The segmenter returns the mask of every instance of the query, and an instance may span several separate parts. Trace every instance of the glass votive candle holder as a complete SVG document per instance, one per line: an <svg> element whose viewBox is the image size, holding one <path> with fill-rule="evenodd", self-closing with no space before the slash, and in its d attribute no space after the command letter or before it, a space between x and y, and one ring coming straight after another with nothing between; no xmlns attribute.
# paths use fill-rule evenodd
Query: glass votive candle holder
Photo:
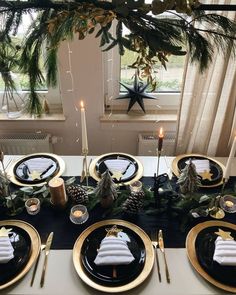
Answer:
<svg viewBox="0 0 236 295"><path fill-rule="evenodd" d="M86 222L89 216L86 206L82 205L76 205L72 207L70 213L70 220L75 224L82 224Z"/></svg>
<svg viewBox="0 0 236 295"><path fill-rule="evenodd" d="M225 212L230 213L235 213L236 211L236 197L235 197L231 195L225 195L221 197L219 203L220 206Z"/></svg>
<svg viewBox="0 0 236 295"><path fill-rule="evenodd" d="M28 214L32 215L36 215L40 210L40 200L37 198L32 198L28 199L25 203L25 207L27 211Z"/></svg>
<svg viewBox="0 0 236 295"><path fill-rule="evenodd" d="M129 186L131 193L134 192L132 193L140 192L142 189L142 182L140 181L136 181L132 183L129 185Z"/></svg>

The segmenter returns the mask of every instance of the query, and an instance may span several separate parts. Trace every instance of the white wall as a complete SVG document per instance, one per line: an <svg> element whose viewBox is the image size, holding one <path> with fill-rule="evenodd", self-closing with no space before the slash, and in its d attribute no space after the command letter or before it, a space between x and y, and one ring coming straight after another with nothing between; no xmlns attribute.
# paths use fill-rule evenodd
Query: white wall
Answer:
<svg viewBox="0 0 236 295"><path fill-rule="evenodd" d="M71 55L72 72L74 80L74 92L68 92L72 85L70 76L67 72L69 69L69 60L68 43L64 42L60 48L59 57L59 67L61 84L61 90L64 112L66 119L65 121L40 121L36 120L30 121L0 121L0 132L16 131L19 132L30 131L35 132L39 130L51 133L51 134L62 138L62 141L54 145L55 153L67 155L77 155L81 154L81 142L76 140L81 137L79 100L83 99L85 103L86 111L89 148L89 154L98 155L104 153L116 151L129 153L135 155L137 152L137 140L139 131L155 131L160 127L160 123L120 123L116 122L100 123L99 117L103 115L103 72L102 53L99 47L99 40L94 38L94 36L88 36L84 41L79 41L75 38L74 42L70 43ZM164 128L171 131L175 130L175 123L161 124ZM79 111L74 110L77 103ZM76 128L76 121L78 125Z"/></svg>

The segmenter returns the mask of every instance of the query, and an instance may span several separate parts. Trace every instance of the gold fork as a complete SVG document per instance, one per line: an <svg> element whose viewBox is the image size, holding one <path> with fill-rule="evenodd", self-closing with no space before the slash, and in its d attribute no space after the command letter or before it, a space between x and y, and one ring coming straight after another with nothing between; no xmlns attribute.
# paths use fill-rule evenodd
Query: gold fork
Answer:
<svg viewBox="0 0 236 295"><path fill-rule="evenodd" d="M151 232L151 240L153 248L154 248L156 261L158 274L159 280L160 283L161 281L161 276L160 267L158 255L158 239L157 232Z"/></svg>
<svg viewBox="0 0 236 295"><path fill-rule="evenodd" d="M41 254L41 252L45 249L46 245L47 237L48 236L44 235L43 236L41 239L41 244L40 251L35 264L33 272L31 281L30 286L32 287L34 282L35 276L37 269Z"/></svg>

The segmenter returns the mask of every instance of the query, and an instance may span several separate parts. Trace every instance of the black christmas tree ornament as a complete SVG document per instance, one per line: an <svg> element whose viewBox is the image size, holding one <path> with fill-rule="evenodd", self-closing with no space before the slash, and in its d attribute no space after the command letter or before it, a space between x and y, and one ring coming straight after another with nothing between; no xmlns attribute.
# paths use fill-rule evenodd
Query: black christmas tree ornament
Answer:
<svg viewBox="0 0 236 295"><path fill-rule="evenodd" d="M149 85L149 83L148 82L145 86L143 82L139 81L139 79L137 71L136 71L134 76L134 80L133 87L129 87L120 82L121 85L128 91L127 93L116 98L117 99L125 99L130 98L129 104L127 112L128 113L136 102L137 102L145 114L145 109L143 100L146 99L156 99L156 97L154 97L146 93L145 91Z"/></svg>

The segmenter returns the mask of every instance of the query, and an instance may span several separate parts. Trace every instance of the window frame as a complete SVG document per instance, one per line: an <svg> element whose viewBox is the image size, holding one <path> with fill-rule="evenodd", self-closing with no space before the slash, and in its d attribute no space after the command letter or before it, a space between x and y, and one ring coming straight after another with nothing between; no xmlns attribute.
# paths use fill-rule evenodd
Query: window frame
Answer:
<svg viewBox="0 0 236 295"><path fill-rule="evenodd" d="M119 80L120 82L121 62L121 57L118 50L118 45L107 51L103 52L102 59L103 57L103 71L104 81L103 85L104 93L104 105L105 113L112 112L123 113L127 112L129 102L128 98L123 100L117 99L120 95L125 94L120 91L120 87ZM178 111L181 97L181 91L177 92L171 91L161 92L150 92L150 95L157 98L157 100L145 99L145 107L146 113L166 113L168 112L173 113ZM111 34L115 34L116 22L114 21L112 25L110 30ZM141 110L139 105L135 103L130 112L135 111ZM185 68L186 61L186 57L183 66ZM168 63L167 68L168 70ZM184 77L184 70L183 75Z"/></svg>

